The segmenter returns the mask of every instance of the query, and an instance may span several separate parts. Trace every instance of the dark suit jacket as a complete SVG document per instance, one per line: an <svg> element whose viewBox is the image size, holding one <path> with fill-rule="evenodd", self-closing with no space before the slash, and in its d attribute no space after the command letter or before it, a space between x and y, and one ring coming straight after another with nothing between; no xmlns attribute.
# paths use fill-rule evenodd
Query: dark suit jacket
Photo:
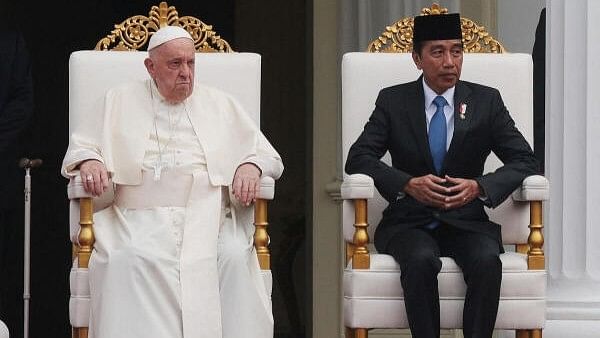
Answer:
<svg viewBox="0 0 600 338"><path fill-rule="evenodd" d="M18 193L23 191L23 184L17 163L18 159L17 147L18 135L25 127L33 111L33 90L30 61L22 36L14 31L0 31L0 208L10 207L15 205L17 201L22 202L18 197Z"/></svg>
<svg viewBox="0 0 600 338"><path fill-rule="evenodd" d="M422 77L416 81L386 88L379 93L374 111L360 136L350 149L346 165L347 174L362 173L373 178L377 189L389 203L375 234L375 244L378 251L385 252L389 239L398 233L409 228L429 224L434 218L453 226L487 234L501 242L500 226L490 221L484 210L484 202L477 198L463 207L451 210L441 210L425 206L410 196L398 198L398 194L411 178L435 173L428 143ZM489 87L463 81L456 83L454 98L454 133L440 176L448 175L454 177L475 179L483 189L487 197L486 204L494 208L502 203L520 184L524 178L537 172L537 162L528 143L516 128L497 90ZM492 173L483 175L484 162L492 150L505 165ZM388 166L379 159L389 150L393 166ZM459 110L462 103L467 105L465 119L460 118Z"/></svg>

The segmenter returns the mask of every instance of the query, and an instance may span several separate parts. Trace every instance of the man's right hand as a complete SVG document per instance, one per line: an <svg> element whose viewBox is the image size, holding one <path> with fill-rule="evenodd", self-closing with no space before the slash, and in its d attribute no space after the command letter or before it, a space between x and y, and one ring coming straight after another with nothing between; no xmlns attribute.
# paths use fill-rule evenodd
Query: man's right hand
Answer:
<svg viewBox="0 0 600 338"><path fill-rule="evenodd" d="M411 196L423 204L437 208L445 208L446 201L448 190L448 188L443 185L447 182L447 180L431 174L419 177L414 177L410 179L404 188L404 192Z"/></svg>
<svg viewBox="0 0 600 338"><path fill-rule="evenodd" d="M101 162L97 160L86 160L79 165L80 175L83 182L84 190L89 193L95 196L99 196L107 190L109 184L108 175L105 165Z"/></svg>

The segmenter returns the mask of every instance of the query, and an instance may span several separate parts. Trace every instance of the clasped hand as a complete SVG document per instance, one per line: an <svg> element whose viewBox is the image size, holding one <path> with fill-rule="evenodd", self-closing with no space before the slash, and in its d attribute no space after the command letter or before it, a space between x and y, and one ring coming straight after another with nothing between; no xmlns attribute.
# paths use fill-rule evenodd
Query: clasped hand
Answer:
<svg viewBox="0 0 600 338"><path fill-rule="evenodd" d="M411 178L405 187L404 192L408 194L425 205L447 210L452 209L466 205L474 199L480 196L480 189L478 183L474 179L455 178L447 175L443 178L431 174L424 176Z"/></svg>

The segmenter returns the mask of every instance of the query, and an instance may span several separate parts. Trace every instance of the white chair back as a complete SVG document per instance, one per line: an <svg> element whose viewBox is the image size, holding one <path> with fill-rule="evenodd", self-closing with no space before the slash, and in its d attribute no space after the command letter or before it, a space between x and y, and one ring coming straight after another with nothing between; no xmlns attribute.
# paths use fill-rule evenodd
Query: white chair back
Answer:
<svg viewBox="0 0 600 338"><path fill-rule="evenodd" d="M124 83L150 78L143 63L147 56L147 52L100 51L78 51L71 54L69 62L69 135L84 122L88 125L103 126L102 116L95 116L91 112L96 111L93 106L101 103L108 89ZM253 53L196 53L195 72L195 82L215 87L227 92L236 98L258 125L260 124L261 55ZM79 208L76 201L71 201L72 205L70 209L70 229L71 239L75 240L78 235L79 227ZM113 191L110 189L100 197L94 199L94 207L96 211L104 208L111 204L113 199Z"/></svg>
<svg viewBox="0 0 600 338"><path fill-rule="evenodd" d="M383 88L397 84L416 80L421 73L414 64L410 53L349 53L344 55L342 63L342 147L344 164L351 146L360 134L374 108L378 92ZM519 129L531 145L533 140L533 69L531 56L527 54L484 54L470 53L464 55L461 79L493 87L499 89L505 104ZM529 218L529 204L520 202L515 202L510 198L494 210L487 210L492 220L501 224L504 244L527 243ZM374 231L381 218L382 211L388 203L376 192L374 198L369 201L369 234L372 241ZM354 216L353 206L350 201L345 201L343 207L344 238L348 241L352 241ZM485 172L493 171L502 164L493 153L486 162ZM384 156L385 163L391 164L389 153Z"/></svg>
<svg viewBox="0 0 600 338"><path fill-rule="evenodd" d="M83 119L95 118L87 113L92 111L92 106L101 100L109 88L128 82L145 79L149 77L143 62L147 56L147 52L95 51L78 51L71 54L69 64L69 133ZM253 118L260 125L260 103L261 59L260 54L250 53L196 53L195 74L196 82L218 88L233 95ZM100 120L97 125L102 125Z"/></svg>

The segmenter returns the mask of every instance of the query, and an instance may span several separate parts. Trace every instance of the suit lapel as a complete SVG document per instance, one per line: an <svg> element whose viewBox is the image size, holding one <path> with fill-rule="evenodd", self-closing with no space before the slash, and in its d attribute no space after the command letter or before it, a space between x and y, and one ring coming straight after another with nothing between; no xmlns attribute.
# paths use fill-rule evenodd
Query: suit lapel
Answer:
<svg viewBox="0 0 600 338"><path fill-rule="evenodd" d="M407 112L415 137L419 150L424 157L430 172L435 172L432 158L429 145L425 110L424 93L422 82L422 75L417 81L413 82L413 87L412 94L408 97Z"/></svg>
<svg viewBox="0 0 600 338"><path fill-rule="evenodd" d="M454 130L452 140L441 171L444 172L448 164L456 157L458 149L462 149L462 144L468 131L473 114L473 106L470 97L471 90L460 80L456 85L454 96ZM461 105L464 104L466 108L464 114L460 114Z"/></svg>

